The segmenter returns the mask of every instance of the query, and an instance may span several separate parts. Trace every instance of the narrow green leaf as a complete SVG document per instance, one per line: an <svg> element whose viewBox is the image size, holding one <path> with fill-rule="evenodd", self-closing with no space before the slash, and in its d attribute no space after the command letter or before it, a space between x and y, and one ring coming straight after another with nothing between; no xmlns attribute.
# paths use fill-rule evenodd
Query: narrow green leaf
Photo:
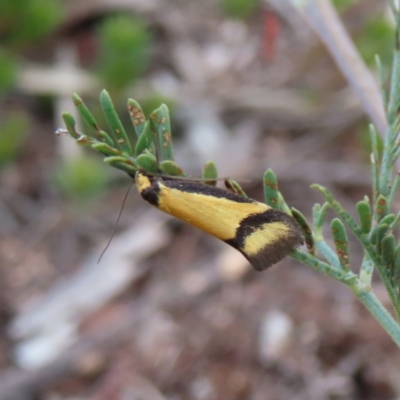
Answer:
<svg viewBox="0 0 400 400"><path fill-rule="evenodd" d="M375 207L377 218L378 222L379 221L385 216L389 214L389 209L387 201L385 197L386 196L380 195L379 196L376 202Z"/></svg>
<svg viewBox="0 0 400 400"><path fill-rule="evenodd" d="M140 138L142 134L144 129L145 129L146 119L142 109L139 103L135 100L130 98L128 101L127 105L128 109L135 132L138 138Z"/></svg>
<svg viewBox="0 0 400 400"><path fill-rule="evenodd" d="M327 202L325 202L320 209L319 215L317 220L313 223L316 225L314 226L322 229L326 219L327 213L330 207L330 204Z"/></svg>
<svg viewBox="0 0 400 400"><path fill-rule="evenodd" d="M312 185L311 187L320 191L328 202L329 202L342 221L346 223L347 227L351 230L360 242L369 256L373 262L377 267L381 277L384 281L386 287L389 292L391 299L394 299L394 294L392 288L389 283L383 269L378 256L369 236L365 235L362 231L360 227L349 214L349 213L345 211L339 202L335 200L331 193L325 188L319 185ZM396 308L396 314L400 315L400 308Z"/></svg>
<svg viewBox="0 0 400 400"><path fill-rule="evenodd" d="M239 184L234 180L230 178L228 178L224 180L225 185L227 189L243 197L247 198L247 196L246 194Z"/></svg>
<svg viewBox="0 0 400 400"><path fill-rule="evenodd" d="M105 143L96 143L91 145L92 148L101 153L104 154L111 156L112 155L119 156L121 155L121 151L110 146Z"/></svg>
<svg viewBox="0 0 400 400"><path fill-rule="evenodd" d="M310 187L317 190L322 194L342 220L344 221L357 237L360 238L361 242L364 244L365 241L362 239L363 233L360 227L354 220L347 211L345 211L341 205L326 188L325 188L320 185L314 184Z"/></svg>
<svg viewBox="0 0 400 400"><path fill-rule="evenodd" d="M334 218L331 223L331 229L336 249L339 259L339 261L343 269L349 270L350 266L349 261L349 247L347 234L343 223L340 219Z"/></svg>
<svg viewBox="0 0 400 400"><path fill-rule="evenodd" d="M396 47L393 55L392 64L392 71L390 89L387 111L387 118L390 125L392 125L395 120L398 110L398 106L400 102L400 49ZM398 37L399 33L398 29L396 29L396 44L398 47Z"/></svg>
<svg viewBox="0 0 400 400"><path fill-rule="evenodd" d="M382 240L381 247L382 256L382 260L386 267L390 272L391 276L393 276L393 267L395 248L395 238L393 234L389 234L385 236L384 236Z"/></svg>
<svg viewBox="0 0 400 400"><path fill-rule="evenodd" d="M371 149L374 156L375 161L378 165L380 163L379 144L379 139L378 134L374 125L373 124L369 124L369 129L371 144Z"/></svg>
<svg viewBox="0 0 400 400"><path fill-rule="evenodd" d="M150 151L151 147L153 143L153 134L152 134L150 121L147 121L142 132L137 141L135 148L135 155L136 157L140 155L143 151L147 149Z"/></svg>
<svg viewBox="0 0 400 400"><path fill-rule="evenodd" d="M182 169L175 161L169 160L165 160L160 163L160 168L162 172L168 175L175 176L186 176Z"/></svg>
<svg viewBox="0 0 400 400"><path fill-rule="evenodd" d="M263 184L264 188L264 195L266 204L270 206L275 209L279 209L279 195L277 178L274 172L269 168L264 174Z"/></svg>
<svg viewBox="0 0 400 400"><path fill-rule="evenodd" d="M217 181L218 177L218 172L216 164L212 161L209 161L205 163L203 167L202 176L205 181L205 183L212 186L216 186Z"/></svg>
<svg viewBox="0 0 400 400"><path fill-rule="evenodd" d="M370 124L369 127L370 137L372 149L371 158L371 163L372 185L372 194L373 198L372 201L375 206L375 204L380 191L379 186L379 161L380 163L379 157L378 138L378 134L374 126L375 125ZM374 213L376 210L374 208Z"/></svg>
<svg viewBox="0 0 400 400"><path fill-rule="evenodd" d="M115 147L115 144L112 138L104 131L100 129L98 130L98 134L102 141L106 143L108 145L112 147Z"/></svg>
<svg viewBox="0 0 400 400"><path fill-rule="evenodd" d="M80 144L81 145L86 145L91 146L95 144L99 144L103 142L100 142L96 139L92 137L84 135L80 135L80 136L77 140L76 138L76 143Z"/></svg>
<svg viewBox="0 0 400 400"><path fill-rule="evenodd" d="M385 111L387 108L387 94L385 88L385 81L384 72L381 60L379 55L375 53L375 61L378 73L381 94L384 107Z"/></svg>
<svg viewBox="0 0 400 400"><path fill-rule="evenodd" d="M315 226L317 223L319 219L321 211L321 204L317 203L315 203L312 209L313 222Z"/></svg>
<svg viewBox="0 0 400 400"><path fill-rule="evenodd" d="M160 163L168 160L173 161L174 159L173 145L172 140L170 124L170 118L168 109L166 105L162 104L159 108L154 111L150 116L151 126L153 131L154 137L154 142L156 147L157 153L157 157Z"/></svg>
<svg viewBox="0 0 400 400"><path fill-rule="evenodd" d="M397 217L393 214L388 214L390 215L386 215L384 218L383 217L379 224L385 224L392 225L396 218Z"/></svg>
<svg viewBox="0 0 400 400"><path fill-rule="evenodd" d="M390 227L389 229L389 225L385 224L380 224L376 229L376 233L375 237L376 243L376 248L377 254L381 255L382 253L382 241L386 234L387 235L388 234ZM371 241L372 243L372 239L371 237Z"/></svg>
<svg viewBox="0 0 400 400"><path fill-rule="evenodd" d="M82 136L76 131L76 122L74 118L70 113L64 112L63 114L62 112L62 117L67 129L67 130L71 137L73 137L74 139L78 139Z"/></svg>
<svg viewBox="0 0 400 400"><path fill-rule="evenodd" d="M395 219L390 225L390 229L394 230L396 228L400 221L400 213L398 213L395 218Z"/></svg>
<svg viewBox="0 0 400 400"><path fill-rule="evenodd" d="M393 162L399 158L400 156L400 148L399 144L395 144L393 147L392 151L391 152L391 157Z"/></svg>
<svg viewBox="0 0 400 400"><path fill-rule="evenodd" d="M74 92L72 97L74 105L75 105L83 119L88 125L90 127L93 129L98 130L98 126L97 122L94 117L85 104L80 96L75 92Z"/></svg>
<svg viewBox="0 0 400 400"><path fill-rule="evenodd" d="M383 237L388 231L390 229L388 224L380 224L374 228L371 232L370 241L372 244L377 245L381 241Z"/></svg>
<svg viewBox="0 0 400 400"><path fill-rule="evenodd" d="M158 166L157 160L155 156L153 154L147 153L146 154L142 154L137 157L136 160L137 163L140 168L151 173L158 173L160 172Z"/></svg>
<svg viewBox="0 0 400 400"><path fill-rule="evenodd" d="M133 154L131 146L129 139L121 122L115 110L114 106L110 97L106 90L102 90L100 97L100 102L107 122L112 132L116 139L117 146L124 152L129 155Z"/></svg>
<svg viewBox="0 0 400 400"><path fill-rule="evenodd" d="M371 207L369 203L368 203L364 200L358 202L356 206L358 213L360 222L360 226L362 231L364 234L368 234L370 232L372 224L372 216Z"/></svg>
<svg viewBox="0 0 400 400"><path fill-rule="evenodd" d="M133 167L133 166L126 163L115 161L109 161L108 164L127 173L132 177L134 177L137 171L137 168Z"/></svg>
<svg viewBox="0 0 400 400"><path fill-rule="evenodd" d="M388 207L390 208L393 204L394 199L397 192L400 186L400 172L397 172L392 186L390 189L390 193L388 199Z"/></svg>
<svg viewBox="0 0 400 400"><path fill-rule="evenodd" d="M103 158L103 161L111 165L113 165L116 163L120 163L125 164L135 169L135 170L138 169L138 165L136 161L136 160L122 156L111 156Z"/></svg>
<svg viewBox="0 0 400 400"><path fill-rule="evenodd" d="M112 139L105 131L101 130L96 120L90 111L81 98L77 93L74 93L72 97L74 104L78 110L82 118L90 128L92 128L97 133L97 138L106 143L113 148L115 145Z"/></svg>
<svg viewBox="0 0 400 400"><path fill-rule="evenodd" d="M280 191L278 191L278 199L279 209L290 215L291 215L291 210L287 204Z"/></svg>

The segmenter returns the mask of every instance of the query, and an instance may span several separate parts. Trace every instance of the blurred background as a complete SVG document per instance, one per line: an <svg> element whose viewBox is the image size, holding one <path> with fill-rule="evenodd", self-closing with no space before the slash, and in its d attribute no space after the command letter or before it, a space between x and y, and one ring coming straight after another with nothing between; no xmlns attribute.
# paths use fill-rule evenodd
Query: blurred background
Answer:
<svg viewBox="0 0 400 400"><path fill-rule="evenodd" d="M192 176L200 176L202 165L211 158L217 165L221 175L238 179L250 197L262 201L262 173L268 168L275 170L286 201L310 218L312 205L323 200L309 188L311 182L327 186L349 211L370 190L368 121L358 100L321 42L304 20L286 1L230 0L85 0L0 0L0 400L87 400L125 399L167 400L399 399L400 385L396 371L400 358L395 344L344 286L287 258L265 273L254 272L240 254L206 234L158 212L142 201L135 188L130 193L114 238L100 263L96 263L109 238L131 178L107 166L97 154L77 146L71 138L53 135L62 126L61 111L75 112L70 95L76 90L106 130L98 99L101 89L107 89L128 132L133 132L126 106L128 96L138 100L147 114L164 102L170 109L177 162ZM335 0L335 6L366 64L373 70L373 54L379 53L386 68L390 68L394 29L385 0ZM358 267L362 253L353 242L353 266ZM377 283L376 291L386 305L384 288Z"/></svg>

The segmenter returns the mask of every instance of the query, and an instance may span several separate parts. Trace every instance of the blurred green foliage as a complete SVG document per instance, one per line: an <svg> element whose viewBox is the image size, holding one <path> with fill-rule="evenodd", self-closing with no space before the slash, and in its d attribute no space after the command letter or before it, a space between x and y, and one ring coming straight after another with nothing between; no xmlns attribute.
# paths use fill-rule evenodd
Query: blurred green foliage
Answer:
<svg viewBox="0 0 400 400"><path fill-rule="evenodd" d="M96 158L85 155L83 157L77 158L70 162L64 163L59 165L54 175L53 180L57 188L65 197L80 202L85 202L90 201L96 198L105 191L107 182L109 175L109 170L102 161Z"/></svg>
<svg viewBox="0 0 400 400"><path fill-rule="evenodd" d="M15 81L18 62L18 55L17 51L29 45L42 39L57 27L63 15L63 11L62 2L57 0L0 0L0 91L7 91L14 85Z"/></svg>
<svg viewBox="0 0 400 400"><path fill-rule="evenodd" d="M254 14L255 11L259 5L259 0L221 0L221 5L225 13L232 17L244 19L249 17Z"/></svg>
<svg viewBox="0 0 400 400"><path fill-rule="evenodd" d="M382 15L381 16L373 18L364 28L362 35L358 38L356 38L355 43L358 50L366 63L371 66L375 66L375 54L379 54L382 61L382 64L388 66L391 62L393 49L395 28L391 23L386 16Z"/></svg>
<svg viewBox="0 0 400 400"><path fill-rule="evenodd" d="M357 0L332 0L332 2L334 6L337 10L339 12L343 12L347 10L350 6L359 1Z"/></svg>
<svg viewBox="0 0 400 400"><path fill-rule="evenodd" d="M100 52L98 62L98 71L100 75L109 89L122 89L126 84L135 80L143 73L149 64L151 52L152 44L151 36L145 23L132 17L124 16L120 16L107 19L99 26Z"/></svg>
<svg viewBox="0 0 400 400"><path fill-rule="evenodd" d="M11 55L0 49L0 92L9 90L14 84L16 79L17 73L16 75L17 67L17 62L16 58Z"/></svg>
<svg viewBox="0 0 400 400"><path fill-rule="evenodd" d="M1 118L0 127L0 170L5 165L13 161L17 156L19 151L22 146L27 133L29 123L26 115L22 112L18 112L14 111L9 113Z"/></svg>
<svg viewBox="0 0 400 400"><path fill-rule="evenodd" d="M0 29L2 42L14 47L18 47L23 46L41 39L52 31L58 25L63 15L63 11L62 2L57 0L0 0Z"/></svg>

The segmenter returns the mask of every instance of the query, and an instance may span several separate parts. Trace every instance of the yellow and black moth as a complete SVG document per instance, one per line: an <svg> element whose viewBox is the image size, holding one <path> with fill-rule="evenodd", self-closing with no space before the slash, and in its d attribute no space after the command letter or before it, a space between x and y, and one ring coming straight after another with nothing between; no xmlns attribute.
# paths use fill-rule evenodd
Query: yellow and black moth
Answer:
<svg viewBox="0 0 400 400"><path fill-rule="evenodd" d="M267 205L225 190L198 182L171 178L156 177L142 171L138 171L135 176L137 187L143 199L159 209L222 240L242 253L256 270L263 270L276 263L293 251L304 242L303 233L300 227L293 217L281 211L274 209Z"/></svg>

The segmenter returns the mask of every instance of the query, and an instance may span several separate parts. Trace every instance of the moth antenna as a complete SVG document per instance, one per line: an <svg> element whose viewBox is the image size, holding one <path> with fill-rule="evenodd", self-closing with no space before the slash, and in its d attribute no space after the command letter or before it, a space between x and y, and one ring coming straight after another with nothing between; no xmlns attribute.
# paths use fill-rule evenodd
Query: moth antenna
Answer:
<svg viewBox="0 0 400 400"><path fill-rule="evenodd" d="M108 241L108 242L100 255L98 260L97 263L98 264L100 263L101 259L106 251L110 245L113 238L120 219L124 207L128 196L131 189L134 184L136 183L132 182L127 191L123 199L123 201L121 205L117 219L115 223L110 237Z"/></svg>

